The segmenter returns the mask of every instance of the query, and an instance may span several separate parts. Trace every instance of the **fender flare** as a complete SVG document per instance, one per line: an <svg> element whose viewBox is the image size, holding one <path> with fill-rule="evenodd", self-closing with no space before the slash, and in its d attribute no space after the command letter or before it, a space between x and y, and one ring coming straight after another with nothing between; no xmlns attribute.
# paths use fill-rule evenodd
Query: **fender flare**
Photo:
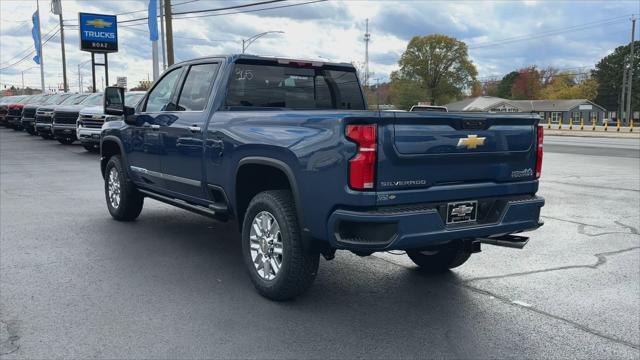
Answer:
<svg viewBox="0 0 640 360"><path fill-rule="evenodd" d="M105 142L114 142L119 147L120 151L122 164L128 173L129 169L128 162L126 158L124 148L121 139L116 136L112 135L107 135L101 138L100 145L100 151L101 155L100 162L101 172L104 179L104 172L106 165L106 158L102 155L103 153L102 149Z"/></svg>
<svg viewBox="0 0 640 360"><path fill-rule="evenodd" d="M240 169L243 165L252 164L271 166L280 170L284 173L290 183L293 196L299 221L303 234L306 232L304 228L304 216L300 196L298 184L294 173L289 165L280 160L268 157L254 156L248 156L243 158L239 161L235 171L235 178L236 180ZM237 198L234 194L234 198L237 203ZM234 184L234 193L236 190Z"/></svg>

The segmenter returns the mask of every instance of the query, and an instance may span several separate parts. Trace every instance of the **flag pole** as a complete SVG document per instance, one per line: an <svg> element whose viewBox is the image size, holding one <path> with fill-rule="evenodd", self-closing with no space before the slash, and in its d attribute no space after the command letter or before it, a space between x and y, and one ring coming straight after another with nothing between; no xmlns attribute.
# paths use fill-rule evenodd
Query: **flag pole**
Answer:
<svg viewBox="0 0 640 360"><path fill-rule="evenodd" d="M45 89L44 75L43 58L42 48L41 29L40 15L39 8L39 0L36 0L37 7L38 29L38 47L40 67L41 81L41 90L44 95Z"/></svg>
<svg viewBox="0 0 640 360"><path fill-rule="evenodd" d="M157 21L157 0L149 0L148 9L148 22L150 37L152 44L153 80L157 81L159 74L158 42Z"/></svg>

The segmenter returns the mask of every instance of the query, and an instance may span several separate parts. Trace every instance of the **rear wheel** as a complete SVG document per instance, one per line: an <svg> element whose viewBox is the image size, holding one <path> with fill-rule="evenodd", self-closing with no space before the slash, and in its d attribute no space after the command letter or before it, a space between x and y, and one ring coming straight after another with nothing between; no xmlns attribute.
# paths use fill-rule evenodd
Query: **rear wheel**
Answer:
<svg viewBox="0 0 640 360"><path fill-rule="evenodd" d="M420 251L418 250L407 250L407 254L412 261L424 271L433 273L442 272L459 266L466 262L472 253L466 252L459 248L443 248L438 250L428 251L424 250Z"/></svg>
<svg viewBox="0 0 640 360"><path fill-rule="evenodd" d="M282 190L261 192L253 198L249 205L244 218L242 234L242 247L244 260L253 284L261 295L273 300L287 300L299 295L306 291L315 279L319 263L319 253L304 249L293 198L290 191Z"/></svg>
<svg viewBox="0 0 640 360"><path fill-rule="evenodd" d="M130 180L126 172L123 168L120 156L114 155L109 160L105 169L105 196L109 212L114 219L121 221L132 221L136 219L142 210L144 201L144 197L136 188L134 184Z"/></svg>

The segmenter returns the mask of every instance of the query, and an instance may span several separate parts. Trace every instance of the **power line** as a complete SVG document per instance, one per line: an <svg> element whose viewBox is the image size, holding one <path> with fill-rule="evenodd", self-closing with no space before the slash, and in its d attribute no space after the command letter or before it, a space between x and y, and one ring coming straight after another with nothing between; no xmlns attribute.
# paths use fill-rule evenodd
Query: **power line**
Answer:
<svg viewBox="0 0 640 360"><path fill-rule="evenodd" d="M217 14L201 15L192 16L176 18L174 20L190 19L195 18L212 17L228 15L243 13L249 13L261 11L278 9L304 5L322 2L328 1L326 0L314 0L310 1L285 5L269 7L267 8L256 9L225 13L221 14Z"/></svg>
<svg viewBox="0 0 640 360"><path fill-rule="evenodd" d="M469 46L469 49L477 49L502 45L525 40L531 40L564 33L577 31L597 25L608 25L616 23L619 23L619 20L628 16L628 15L624 15L602 20L575 25L569 27L561 28L534 33L520 35L499 40L492 42L481 43Z"/></svg>
<svg viewBox="0 0 640 360"><path fill-rule="evenodd" d="M193 11L185 11L177 13L173 13L173 15L182 15L194 13L211 12L220 11L238 8L242 8L259 5L275 2L286 1L284 0L270 0L264 1L259 2L240 5L225 7L221 8L205 9ZM148 17L144 17L142 18L130 19L117 22L120 24L132 22L148 20Z"/></svg>
<svg viewBox="0 0 640 360"><path fill-rule="evenodd" d="M13 67L24 61L30 56L36 53L35 49L29 53L19 60L10 65L0 68L0 71ZM59 29L54 33L50 35L47 39L43 41L42 46L43 47L50 40L56 35L59 33L60 29Z"/></svg>
<svg viewBox="0 0 640 360"><path fill-rule="evenodd" d="M24 55L26 52L30 52L32 53L36 51L30 47L32 46L29 46L18 53L8 60L4 61L4 63L8 63L17 58ZM56 26L44 35L43 38L46 37L52 32L58 29L58 25L56 25Z"/></svg>
<svg viewBox="0 0 640 360"><path fill-rule="evenodd" d="M237 5L219 8L208 9L196 10L192 11L174 12L173 15L180 15L200 13L207 12L213 12L220 11L229 10L248 7L262 5L286 1L284 0L267 0L259 2L240 5Z"/></svg>

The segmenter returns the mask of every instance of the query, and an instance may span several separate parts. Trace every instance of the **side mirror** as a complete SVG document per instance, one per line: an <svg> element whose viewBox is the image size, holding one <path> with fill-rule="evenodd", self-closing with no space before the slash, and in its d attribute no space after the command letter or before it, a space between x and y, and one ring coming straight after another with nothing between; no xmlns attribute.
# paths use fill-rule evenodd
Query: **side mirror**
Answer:
<svg viewBox="0 0 640 360"><path fill-rule="evenodd" d="M125 115L124 92L124 88L116 87L106 87L104 94L103 110L104 114L109 115L121 116Z"/></svg>

